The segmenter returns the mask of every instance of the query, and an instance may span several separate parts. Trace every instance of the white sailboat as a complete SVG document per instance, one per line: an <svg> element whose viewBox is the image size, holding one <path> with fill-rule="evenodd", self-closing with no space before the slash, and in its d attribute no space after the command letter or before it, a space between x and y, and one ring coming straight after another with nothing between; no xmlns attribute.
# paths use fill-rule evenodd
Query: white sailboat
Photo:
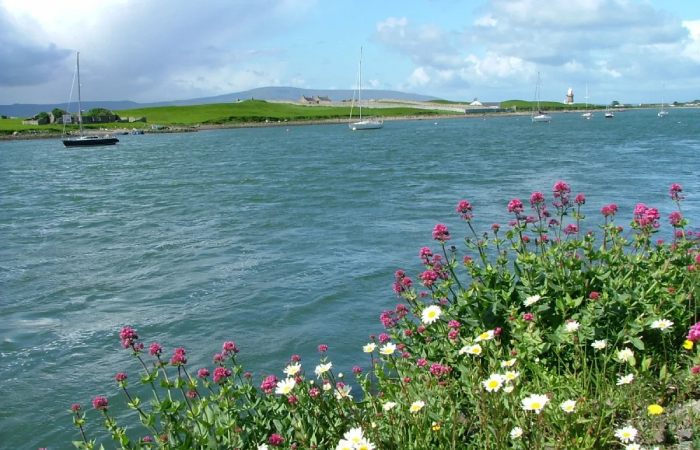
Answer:
<svg viewBox="0 0 700 450"><path fill-rule="evenodd" d="M662 97L661 106L659 111L657 114L658 117L663 118L669 115L669 113L668 111L664 109L664 100L662 95Z"/></svg>
<svg viewBox="0 0 700 450"><path fill-rule="evenodd" d="M350 122L348 126L352 131L361 130L379 129L383 127L383 120L375 118L362 118L362 96L361 98L362 91L362 47L361 47L358 71L358 84L357 88L358 96L358 104L359 116L357 121L353 121L354 96L353 97L353 101L351 105L350 116Z"/></svg>
<svg viewBox="0 0 700 450"><path fill-rule="evenodd" d="M588 86L586 83L586 89L585 102L586 100L585 112L581 114L582 117L588 120L589 120L593 117L593 113L592 112L588 110Z"/></svg>
<svg viewBox="0 0 700 450"><path fill-rule="evenodd" d="M120 141L116 138L109 135L85 135L83 129L81 97L80 72L79 52L77 52L76 61L77 80L78 90L78 108L77 117L79 128L79 136L62 139L64 146L69 147L79 147L98 146L113 145Z"/></svg>
<svg viewBox="0 0 700 450"><path fill-rule="evenodd" d="M549 123L553 117L541 111L540 104L540 73L538 72L537 84L535 94L537 109L535 114L535 110L533 109L531 117L531 122L544 122Z"/></svg>

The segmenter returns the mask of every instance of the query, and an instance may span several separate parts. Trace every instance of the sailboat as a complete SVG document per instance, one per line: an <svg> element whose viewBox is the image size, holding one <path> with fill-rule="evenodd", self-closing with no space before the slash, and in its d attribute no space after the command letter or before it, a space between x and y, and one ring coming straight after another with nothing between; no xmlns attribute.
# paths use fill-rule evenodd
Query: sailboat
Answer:
<svg viewBox="0 0 700 450"><path fill-rule="evenodd" d="M78 92L78 112L77 117L79 128L79 136L75 137L69 137L62 140L64 146L69 147L102 146L109 145L113 145L120 141L117 138L106 135L101 136L97 135L85 135L83 130L82 115L80 76L79 52L77 52L76 60L76 64Z"/></svg>
<svg viewBox="0 0 700 450"><path fill-rule="evenodd" d="M614 118L614 113L610 107L611 106L607 106L605 111L604 116L606 118Z"/></svg>
<svg viewBox="0 0 700 450"><path fill-rule="evenodd" d="M354 131L359 130L379 129L383 127L383 122L381 119L373 118L367 118L363 119L362 114L362 102L361 98L362 88L362 46L360 52L360 56L358 72L358 85L357 89L358 93L358 103L359 115L358 120L354 121L352 116L354 104L354 94L353 97L353 101L350 112L350 122L348 125L350 129Z"/></svg>
<svg viewBox="0 0 700 450"><path fill-rule="evenodd" d="M585 99L586 101L585 112L581 114L582 117L588 120L589 120L593 117L593 113L592 112L588 110L588 86L586 83L586 92Z"/></svg>
<svg viewBox="0 0 700 450"><path fill-rule="evenodd" d="M550 122L552 118L551 116L541 111L540 106L540 73L538 72L537 84L535 94L537 109L537 115L533 109L531 118L532 122Z"/></svg>
<svg viewBox="0 0 700 450"><path fill-rule="evenodd" d="M663 118L667 116L668 116L669 112L668 111L664 109L664 101L662 96L661 106L659 111L657 114L658 117Z"/></svg>

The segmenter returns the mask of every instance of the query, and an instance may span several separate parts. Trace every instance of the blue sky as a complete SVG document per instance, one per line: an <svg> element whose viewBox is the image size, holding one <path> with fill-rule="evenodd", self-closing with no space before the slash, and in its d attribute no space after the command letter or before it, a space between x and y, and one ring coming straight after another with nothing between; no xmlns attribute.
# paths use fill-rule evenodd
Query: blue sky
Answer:
<svg viewBox="0 0 700 450"><path fill-rule="evenodd" d="M0 0L0 104L64 102L69 97L76 51L80 51L84 100L131 100L143 102L181 99L227 94L264 86L291 86L315 89L353 89L360 46L364 47L364 88L400 90L456 100L494 101L533 98L537 73L542 73L542 100L563 101L567 88L573 87L577 101L583 101L587 85L590 103L606 104L614 100L627 103L700 100L700 2L693 0L372 0L147 0L34 0Z"/></svg>

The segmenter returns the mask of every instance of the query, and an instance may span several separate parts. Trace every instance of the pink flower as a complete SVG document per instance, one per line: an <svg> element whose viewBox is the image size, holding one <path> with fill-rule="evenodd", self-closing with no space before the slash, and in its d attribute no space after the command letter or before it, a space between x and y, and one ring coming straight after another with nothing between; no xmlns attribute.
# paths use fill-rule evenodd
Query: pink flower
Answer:
<svg viewBox="0 0 700 450"><path fill-rule="evenodd" d="M683 219L681 213L677 211L675 211L669 214L669 220L670 224L674 227L681 227L682 225L682 221Z"/></svg>
<svg viewBox="0 0 700 450"><path fill-rule="evenodd" d="M593 291L589 293L589 299L594 300L595 300L599 299L600 295L600 293L596 291Z"/></svg>
<svg viewBox="0 0 700 450"><path fill-rule="evenodd" d="M278 380L274 375L270 375L264 379L260 386L261 389L267 394L268 394L272 393L274 389L275 389L278 382Z"/></svg>
<svg viewBox="0 0 700 450"><path fill-rule="evenodd" d="M610 205L602 206L601 211L602 215L606 217L613 216L617 213L618 209L617 205L615 204L608 204Z"/></svg>
<svg viewBox="0 0 700 450"><path fill-rule="evenodd" d="M696 322L693 326L690 327L687 337L688 340L695 342L700 342L700 322Z"/></svg>
<svg viewBox="0 0 700 450"><path fill-rule="evenodd" d="M508 212L517 214L522 213L523 209L523 205L520 199L512 199L508 204Z"/></svg>
<svg viewBox="0 0 700 450"><path fill-rule="evenodd" d="M381 345L391 340L391 337L386 333L380 333L378 339Z"/></svg>
<svg viewBox="0 0 700 450"><path fill-rule="evenodd" d="M641 227L649 227L658 228L659 224L658 222L660 215L656 208L648 208L644 203L640 203L635 206L634 212L634 222Z"/></svg>
<svg viewBox="0 0 700 450"><path fill-rule="evenodd" d="M79 412L81 409L81 405L78 403L73 403L71 406L71 411L73 411L75 413Z"/></svg>
<svg viewBox="0 0 700 450"><path fill-rule="evenodd" d="M421 259L427 262L432 256L433 254L430 248L428 247L422 247L419 252L419 255Z"/></svg>
<svg viewBox="0 0 700 450"><path fill-rule="evenodd" d="M680 194L683 190L681 186L681 185L674 183L670 186L669 193L672 200L678 202L684 199L684 197Z"/></svg>
<svg viewBox="0 0 700 450"><path fill-rule="evenodd" d="M448 327L451 328L460 328L461 326L460 322L456 320L453 319L448 322Z"/></svg>
<svg viewBox="0 0 700 450"><path fill-rule="evenodd" d="M522 315L523 320L527 321L531 321L534 320L534 314L527 312Z"/></svg>
<svg viewBox="0 0 700 450"><path fill-rule="evenodd" d="M574 200L574 201L577 205L581 205L585 204L586 200L584 194L582 193L578 193L580 194L577 194Z"/></svg>
<svg viewBox="0 0 700 450"><path fill-rule="evenodd" d="M155 342L150 345L149 352L151 356L159 357L162 353L163 350L161 345L159 343Z"/></svg>
<svg viewBox="0 0 700 450"><path fill-rule="evenodd" d="M153 438L150 436L145 436L141 438L141 442L146 443L151 443L153 442Z"/></svg>
<svg viewBox="0 0 700 450"><path fill-rule="evenodd" d="M213 379L214 383L219 383L225 381L225 379L231 376L231 370L228 369L224 367L218 367L214 370Z"/></svg>
<svg viewBox="0 0 700 450"><path fill-rule="evenodd" d="M438 273L433 270L428 270L421 273L420 276L423 285L427 287L431 287L438 278L439 278Z"/></svg>
<svg viewBox="0 0 700 450"><path fill-rule="evenodd" d="M223 343L222 348L223 352L226 354L238 353L239 351L238 347L236 346L235 342L231 341L227 341Z"/></svg>
<svg viewBox="0 0 700 450"><path fill-rule="evenodd" d="M197 373L197 377L202 379L208 377L210 374L209 370L206 368L200 368Z"/></svg>
<svg viewBox="0 0 700 450"><path fill-rule="evenodd" d="M97 410L107 410L108 408L108 401L106 397L102 396L96 396L92 401L93 408Z"/></svg>
<svg viewBox="0 0 700 450"><path fill-rule="evenodd" d="M456 208L456 212L459 213L462 218L467 221L471 220L473 216L472 213L472 205L466 200L461 200L458 204Z"/></svg>
<svg viewBox="0 0 700 450"><path fill-rule="evenodd" d="M497 233L500 229L500 225L501 224L495 223L491 225L491 230L495 233Z"/></svg>
<svg viewBox="0 0 700 450"><path fill-rule="evenodd" d="M301 356L297 354L293 354L290 359L291 362L300 362L301 360Z"/></svg>
<svg viewBox="0 0 700 450"><path fill-rule="evenodd" d="M180 347L181 348L176 348L170 362L172 366L179 366L183 365L187 363L186 353L184 348Z"/></svg>
<svg viewBox="0 0 700 450"><path fill-rule="evenodd" d="M359 366L355 365L354 367L353 365L352 372L355 374L361 374L362 372L362 368Z"/></svg>
<svg viewBox="0 0 700 450"><path fill-rule="evenodd" d="M539 205L543 204L545 201L544 195L541 192L537 191L531 194L530 198L530 202L532 207L537 209L536 207Z"/></svg>
<svg viewBox="0 0 700 450"><path fill-rule="evenodd" d="M309 393L308 391L310 397L314 398L320 395L320 391L319 388L315 387L313 387L309 389Z"/></svg>
<svg viewBox="0 0 700 450"><path fill-rule="evenodd" d="M324 344L320 344L318 347L318 351L321 353L324 353L328 351L328 345Z"/></svg>
<svg viewBox="0 0 700 450"><path fill-rule="evenodd" d="M565 227L564 232L565 234L569 235L578 233L578 226L574 224L570 224Z"/></svg>
<svg viewBox="0 0 700 450"><path fill-rule="evenodd" d="M424 358L419 358L416 363L418 367L425 367L427 364L427 360Z"/></svg>
<svg viewBox="0 0 700 450"><path fill-rule="evenodd" d="M192 399L196 398L199 395L197 391L193 389L189 389L186 394L187 398Z"/></svg>
<svg viewBox="0 0 700 450"><path fill-rule="evenodd" d="M119 335L123 348L129 348L135 343L138 338L136 331L132 328L128 326L124 326L121 331Z"/></svg>
<svg viewBox="0 0 700 450"><path fill-rule="evenodd" d="M460 332L459 329L450 329L448 332L448 339L452 341L457 340L459 337Z"/></svg>
<svg viewBox="0 0 700 450"><path fill-rule="evenodd" d="M696 375L700 374L700 365L696 365L691 368L691 373L695 375Z"/></svg>
<svg viewBox="0 0 700 450"><path fill-rule="evenodd" d="M273 446L281 446L284 442L284 438L278 434L274 433L268 439L268 443Z"/></svg>
<svg viewBox="0 0 700 450"><path fill-rule="evenodd" d="M555 198L560 198L570 193L571 191L570 186L565 182L560 180L555 183L553 187L553 194Z"/></svg>
<svg viewBox="0 0 700 450"><path fill-rule="evenodd" d="M434 228L432 233L433 239L434 239L440 242L444 242L450 239L450 234L448 230L446 225L442 224L437 224Z"/></svg>
<svg viewBox="0 0 700 450"><path fill-rule="evenodd" d="M444 366L438 363L435 363L431 365L430 370L431 374L439 378L449 373L451 369L447 366Z"/></svg>
<svg viewBox="0 0 700 450"><path fill-rule="evenodd" d="M127 374L123 372L120 372L115 375L115 380L119 383L124 382L128 378Z"/></svg>

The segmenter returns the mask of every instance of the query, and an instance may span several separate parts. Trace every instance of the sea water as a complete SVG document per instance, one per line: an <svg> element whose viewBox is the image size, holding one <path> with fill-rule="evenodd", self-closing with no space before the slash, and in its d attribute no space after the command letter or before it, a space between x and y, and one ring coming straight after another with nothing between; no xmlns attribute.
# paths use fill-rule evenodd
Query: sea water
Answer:
<svg viewBox="0 0 700 450"><path fill-rule="evenodd" d="M117 339L123 325L134 326L145 343L160 341L168 357L175 347L185 346L191 367L212 367L212 357L224 340L234 340L241 349L240 360L258 383L267 374L280 376L291 354L302 355L302 364L309 373L318 362L317 344L327 344L334 371L350 374L353 364L367 368L368 360L361 350L370 335L382 332L379 314L397 303L391 288L394 270L401 268L414 277L421 270L418 249L435 245L430 234L435 223L446 223L462 256L466 252L460 242L467 230L454 210L459 199L473 203L476 229L486 231L493 222L508 223L507 202L519 196L526 203L532 190L543 191L551 202L551 186L560 179L586 195L584 230L597 230L601 206L615 202L621 207L616 220L628 229L635 203L642 202L660 209L666 239L669 235L668 214L675 208L667 195L670 183L681 183L687 196L682 211L696 228L700 222L700 109L675 109L663 120L652 110L618 112L613 120L599 113L587 121L578 114L556 114L550 124L534 124L525 116L387 121L381 130L351 132L345 124L238 129L121 137L117 147L65 149L59 140L8 141L0 143L0 447L5 448L72 448L70 441L80 437L71 424L69 405L79 401L87 410L94 395L106 395L117 414L126 410L113 376L122 370L138 385L138 366ZM90 413L90 433L100 429L97 415Z"/></svg>

